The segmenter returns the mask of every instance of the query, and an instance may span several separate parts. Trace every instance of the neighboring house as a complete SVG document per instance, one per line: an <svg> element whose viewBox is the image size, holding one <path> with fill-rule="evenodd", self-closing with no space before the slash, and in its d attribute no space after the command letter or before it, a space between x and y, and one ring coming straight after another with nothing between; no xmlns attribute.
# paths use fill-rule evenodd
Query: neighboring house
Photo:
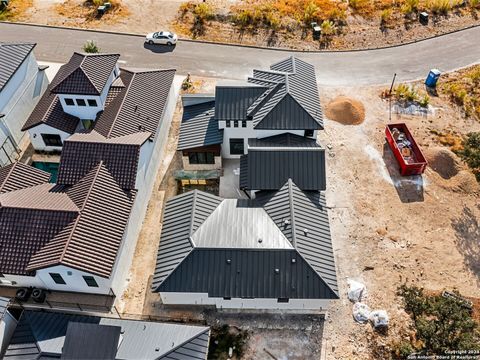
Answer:
<svg viewBox="0 0 480 360"><path fill-rule="evenodd" d="M16 328L17 324L17 320L9 308L10 298L0 297L0 358L4 359L3 358L4 353L8 346L11 338Z"/></svg>
<svg viewBox="0 0 480 360"><path fill-rule="evenodd" d="M38 102L48 85L48 80L44 71L45 67L39 67L33 52L36 44L20 43L4 43L0 42L0 167L4 166L16 160L21 144L22 140L25 134L21 131L22 126Z"/></svg>
<svg viewBox="0 0 480 360"><path fill-rule="evenodd" d="M0 280L2 284L20 287L30 286L55 290L119 295L125 285L138 236L153 186L178 96L179 86L174 81L175 70L123 70L108 91L105 110L98 115L89 130L84 129L61 140L62 150L56 185L48 183L49 174L26 165L17 163L0 170ZM73 93L82 92L73 89L78 83L66 85L65 80L59 81L57 76L51 85ZM116 74L116 67L108 56L99 63L109 62L105 69L109 79ZM39 128L57 131L51 124L41 123L30 128L32 138ZM85 68L73 71L75 79L85 80ZM98 68L87 77L101 78ZM66 101L55 94L57 103ZM81 86L93 91L94 86ZM99 58L85 56L95 62Z"/></svg>
<svg viewBox="0 0 480 360"><path fill-rule="evenodd" d="M70 135L79 130L91 128L99 112L104 111L112 96L113 97L125 87L119 76L120 72L117 62L120 56L119 54L88 54L74 53L68 63L61 67L49 86L47 90L21 130L29 132L31 141L35 150L46 151L60 151L64 142Z"/></svg>
<svg viewBox="0 0 480 360"><path fill-rule="evenodd" d="M21 359L26 360L47 359L89 359L120 360L140 359L149 360L175 360L182 359L207 360L210 332L209 327L141 321L68 314L40 311L24 311L5 352L4 359Z"/></svg>
<svg viewBox="0 0 480 360"><path fill-rule="evenodd" d="M217 84L214 97L205 95L188 96L184 101L184 115L181 126L178 150L182 151L184 168L186 172L221 168L221 157L228 159L241 159L240 176L241 180L240 189L251 191L250 196L254 196L254 191L263 190L277 190L291 177L302 190L325 190L325 151L316 141L318 130L323 130L323 118L314 66L294 57L290 57L271 66L269 70L255 70L245 83ZM266 173L275 178L271 181L259 180ZM200 174L193 175L200 178Z"/></svg>
<svg viewBox="0 0 480 360"><path fill-rule="evenodd" d="M278 191L260 191L255 200L235 199L223 199L214 195L196 190L176 196L167 202L163 219L162 233L152 287L154 291L160 293L163 304L214 305L219 308L292 309L298 310L307 309L326 310L331 300L339 299L334 258L331 241L328 216L324 195L318 191L302 191L289 179Z"/></svg>

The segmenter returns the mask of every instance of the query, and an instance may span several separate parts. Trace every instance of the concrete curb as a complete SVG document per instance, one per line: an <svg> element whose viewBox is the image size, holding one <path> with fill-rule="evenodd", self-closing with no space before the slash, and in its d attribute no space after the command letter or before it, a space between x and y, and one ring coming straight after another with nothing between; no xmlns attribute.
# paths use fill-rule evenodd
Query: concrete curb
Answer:
<svg viewBox="0 0 480 360"><path fill-rule="evenodd" d="M200 40L185 38L179 38L180 41L185 42L223 46L239 47L248 48L271 51L275 51L295 53L346 53L372 51L395 48L426 41L456 33L469 30L473 28L480 27L480 24L476 24L468 27L429 37L404 43L372 48L344 50L301 50L278 47L269 47L244 44L220 42L216 42L204 40ZM35 23L20 22L0 21L0 23L15 25L19 25L37 27L86 32L124 36L144 37L145 35L141 34L124 32L116 32L107 30L95 29L87 29L74 27L51 25L47 25Z"/></svg>

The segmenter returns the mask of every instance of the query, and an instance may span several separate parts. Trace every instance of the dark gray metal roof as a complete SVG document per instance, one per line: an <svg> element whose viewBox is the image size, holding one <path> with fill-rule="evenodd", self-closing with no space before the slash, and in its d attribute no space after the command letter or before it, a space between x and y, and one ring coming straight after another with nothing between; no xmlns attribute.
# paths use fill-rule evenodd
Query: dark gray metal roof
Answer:
<svg viewBox="0 0 480 360"><path fill-rule="evenodd" d="M151 288L156 289L160 284L183 260L190 252L194 248L190 238L195 231L216 208L221 203L222 199L216 196L195 190L177 196L169 200L166 205L164 213L162 230L155 271Z"/></svg>
<svg viewBox="0 0 480 360"><path fill-rule="evenodd" d="M184 110L177 149L181 150L220 144L223 142L223 130L218 130L218 122L214 119L215 105L215 101L208 102L184 107Z"/></svg>
<svg viewBox="0 0 480 360"><path fill-rule="evenodd" d="M338 293L335 264L325 197L323 193L316 191L301 191L290 179L278 192L258 192L256 199L289 239L300 254L321 277L326 282L333 292Z"/></svg>
<svg viewBox="0 0 480 360"><path fill-rule="evenodd" d="M38 355L45 356L60 357L63 348L66 343L66 336L69 323L91 324L96 326L121 327L121 341L114 342L118 347L115 358L120 360L143 359L206 359L208 348L210 329L206 327L119 319L38 311L24 311L7 349L5 359L19 359L28 360L39 359Z"/></svg>
<svg viewBox="0 0 480 360"><path fill-rule="evenodd" d="M178 267L159 287L159 292L192 292L207 293L211 297L254 298L299 298L306 299L319 298L332 299L337 297L325 283L322 279L294 249L289 250L285 249L281 250L273 249L266 250L248 249L217 249L195 248Z"/></svg>
<svg viewBox="0 0 480 360"><path fill-rule="evenodd" d="M37 44L21 43L0 43L0 93L5 86L21 65L29 55L36 45Z"/></svg>
<svg viewBox="0 0 480 360"><path fill-rule="evenodd" d="M180 195L168 201L164 214L164 221L157 260L157 267L154 275L153 290L159 292L208 292L211 297L253 297L332 298L338 297L334 258L332 249L328 216L324 196L317 191L311 192L301 191L290 179L278 192L261 192L255 201L225 200L197 191ZM238 212L265 211L291 244L293 249L281 242L266 239L264 248L244 239L245 235L258 242L259 235L245 222L259 223L250 216L230 216L234 210L229 205L224 212L222 204L237 201L236 205ZM296 283L296 291L292 292L286 288L284 282L276 280L268 270L265 274L260 264L264 263L274 266L287 274ZM240 273L231 272L227 259L239 266ZM298 266L293 268L286 265L296 253ZM203 227L202 223L209 223L211 216L216 226ZM233 232L244 232L247 229L239 245L238 235ZM198 199L202 199L203 207L198 206ZM253 267L256 278L249 271ZM299 268L303 272L301 276L297 274ZM208 232L200 234L202 229ZM225 238L216 239L217 235ZM223 223L222 213L225 217Z"/></svg>
<svg viewBox="0 0 480 360"><path fill-rule="evenodd" d="M240 188L250 190L279 190L290 177L301 190L326 190L326 182L325 150L313 140L292 134L283 134L268 138L249 141L248 154L241 157L240 164Z"/></svg>
<svg viewBox="0 0 480 360"><path fill-rule="evenodd" d="M75 322L69 322L60 359L75 360L85 360L89 359L96 360L100 359L105 360L115 360L120 337L121 326L112 326Z"/></svg>
<svg viewBox="0 0 480 360"><path fill-rule="evenodd" d="M268 89L266 86L259 86L252 83L248 86L243 85L241 86L230 85L226 86L222 86L218 85L216 88L215 97L215 120L245 120L247 117L247 110L252 103L263 93Z"/></svg>

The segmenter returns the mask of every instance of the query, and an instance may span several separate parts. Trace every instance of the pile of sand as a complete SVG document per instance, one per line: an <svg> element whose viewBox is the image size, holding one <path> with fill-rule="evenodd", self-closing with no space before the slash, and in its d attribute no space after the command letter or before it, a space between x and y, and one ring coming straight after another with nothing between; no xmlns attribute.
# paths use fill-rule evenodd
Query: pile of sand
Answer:
<svg viewBox="0 0 480 360"><path fill-rule="evenodd" d="M429 166L443 178L445 179L449 179L457 175L461 169L461 167L457 157L453 152L445 148L439 147L433 147L435 148L430 148L425 151L425 156L428 162Z"/></svg>
<svg viewBox="0 0 480 360"><path fill-rule="evenodd" d="M338 96L327 105L326 110L326 116L330 119L337 122L341 123L345 125L355 125L359 124L363 122L365 118L365 109L362 103L357 100L353 99L343 96Z"/></svg>

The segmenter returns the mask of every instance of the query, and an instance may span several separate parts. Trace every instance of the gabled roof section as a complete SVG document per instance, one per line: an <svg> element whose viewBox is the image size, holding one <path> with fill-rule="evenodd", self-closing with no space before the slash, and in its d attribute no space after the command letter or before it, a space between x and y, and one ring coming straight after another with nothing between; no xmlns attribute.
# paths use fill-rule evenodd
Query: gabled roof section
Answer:
<svg viewBox="0 0 480 360"><path fill-rule="evenodd" d="M215 120L247 120L247 110L255 100L269 88L262 86L251 83L253 84L241 85L217 85L215 93Z"/></svg>
<svg viewBox="0 0 480 360"><path fill-rule="evenodd" d="M290 178L303 190L326 190L326 176L325 151L315 140L292 134L283 134L263 139L249 139L248 154L240 157L240 188L250 190L279 190Z"/></svg>
<svg viewBox="0 0 480 360"><path fill-rule="evenodd" d="M71 360L75 359L82 360L92 359L115 360L120 337L121 327L77 322L69 322L60 359L67 359Z"/></svg>
<svg viewBox="0 0 480 360"><path fill-rule="evenodd" d="M121 189L102 162L85 176L82 180L67 191L72 200L80 207L80 215L38 251L32 257L27 267L27 271L37 270L41 268L62 264L101 276L106 277L110 276L125 230L133 203L133 195Z"/></svg>
<svg viewBox="0 0 480 360"><path fill-rule="evenodd" d="M134 189L135 187L141 145L149 139L151 133L139 133L108 139L95 131L86 134L82 133L78 133L73 135L64 142L62 150L62 154L59 169L57 183L65 185L74 185L96 166L102 160L105 166L115 179L122 189Z"/></svg>
<svg viewBox="0 0 480 360"><path fill-rule="evenodd" d="M72 325L96 328L114 327L121 328L121 341L116 341L116 354L115 359L122 360L136 359L155 360L162 359L175 360L182 359L203 360L207 358L210 331L209 327L201 326L117 319L53 312L25 310L15 331L6 352L5 359L36 359L40 356L50 356L58 359L62 353L62 348L68 346L67 331ZM81 339L77 339L81 344Z"/></svg>
<svg viewBox="0 0 480 360"><path fill-rule="evenodd" d="M183 194L170 200L164 212L164 220L154 279L153 290L159 292L207 292L211 297L308 298L320 298L333 299L338 297L334 258L332 249L327 211L323 195L317 191L301 191L290 179L278 192L260 192L255 200L216 199L217 204L206 202L210 209L198 213L203 216L192 222L192 212L197 213L194 202L201 192ZM275 237L281 232L280 238ZM270 228L275 224L275 229Z"/></svg>
<svg viewBox="0 0 480 360"><path fill-rule="evenodd" d="M182 150L221 144L223 141L223 130L219 130L217 121L214 119L215 105L215 101L187 106L184 109L177 150Z"/></svg>
<svg viewBox="0 0 480 360"><path fill-rule="evenodd" d="M270 71L254 70L253 76L247 80L252 83L265 86L269 88L248 110L248 114L253 120L256 129L281 129L285 130L292 129L323 129L323 118L314 66L294 57L291 57L272 65Z"/></svg>
<svg viewBox="0 0 480 360"><path fill-rule="evenodd" d="M33 50L36 44L32 43L8 43L0 42L0 93L6 85Z"/></svg>
<svg viewBox="0 0 480 360"><path fill-rule="evenodd" d="M221 203L222 199L216 196L196 190L182 194L171 199L167 202L164 213L160 245L158 251L156 268L152 284L152 289L157 289L160 284L183 260L190 252L194 248L190 238L198 228L215 209Z"/></svg>
<svg viewBox="0 0 480 360"><path fill-rule="evenodd" d="M74 133L80 120L78 118L64 112L58 96L51 91L52 85L50 84L23 126L21 131L26 131L38 125L43 124L47 125L70 134Z"/></svg>
<svg viewBox="0 0 480 360"><path fill-rule="evenodd" d="M322 279L298 253L295 249L278 250L280 249L217 249L195 248L178 267L159 287L160 292L190 292L208 293L209 297L253 298L269 298L334 299L338 297L331 292Z"/></svg>
<svg viewBox="0 0 480 360"><path fill-rule="evenodd" d="M171 69L163 70L133 70L121 69L120 79L124 86L112 100L109 105L96 121L93 129L107 138L119 137L140 132L150 132L152 138L154 138L161 121L175 74L175 70Z"/></svg>
<svg viewBox="0 0 480 360"><path fill-rule="evenodd" d="M119 54L86 54L75 52L72 56L68 63L62 66L53 80L51 84L51 92L58 94L100 95L106 85L111 74L115 67L120 56Z"/></svg>
<svg viewBox="0 0 480 360"><path fill-rule="evenodd" d="M277 192L259 192L256 200L261 204L274 221L290 240L301 255L322 278L332 291L338 296L338 289L333 251L331 239L328 215L324 194L317 191L302 191L290 180Z"/></svg>
<svg viewBox="0 0 480 360"><path fill-rule="evenodd" d="M15 162L0 169L0 194L7 192L26 188L46 183L49 181L51 174L47 172L37 169L32 166L24 164L20 162Z"/></svg>

